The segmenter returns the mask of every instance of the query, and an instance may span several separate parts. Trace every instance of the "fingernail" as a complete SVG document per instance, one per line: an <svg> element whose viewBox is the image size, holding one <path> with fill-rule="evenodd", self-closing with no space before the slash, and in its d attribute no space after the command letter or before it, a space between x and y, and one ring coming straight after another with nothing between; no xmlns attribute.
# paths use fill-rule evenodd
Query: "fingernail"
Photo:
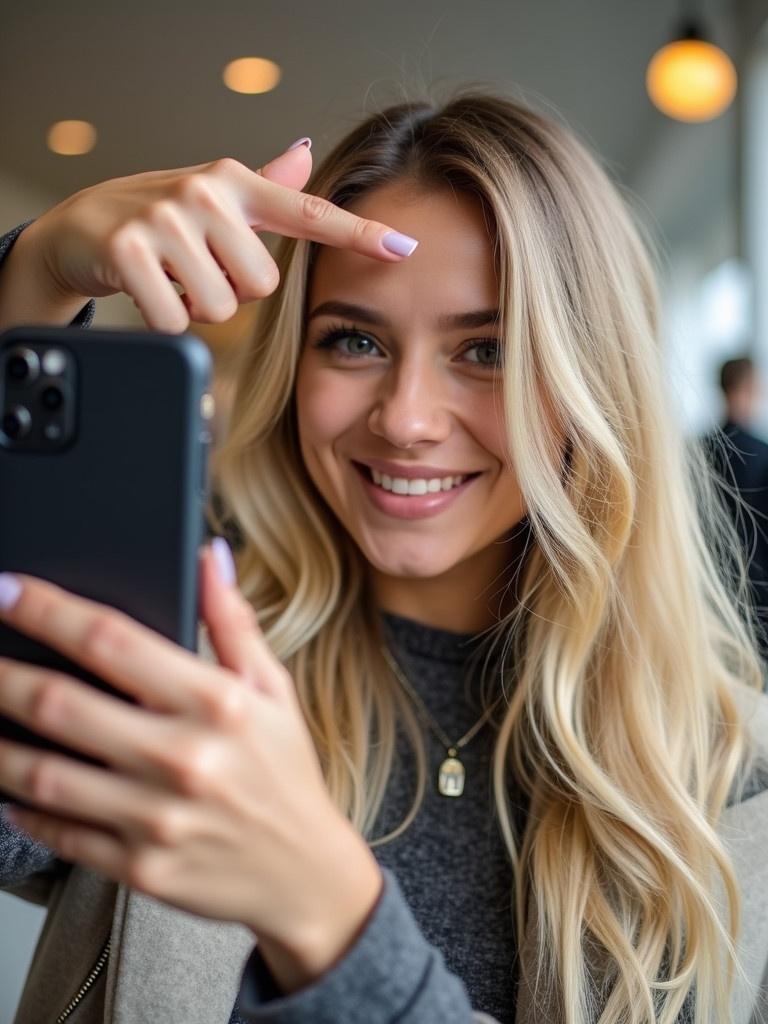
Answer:
<svg viewBox="0 0 768 1024"><path fill-rule="evenodd" d="M312 141L310 137L302 137L290 145L286 151L286 152L297 148L304 145L310 150L312 146Z"/></svg>
<svg viewBox="0 0 768 1024"><path fill-rule="evenodd" d="M419 243L416 239L398 232L393 231L386 234L382 237L382 244L385 249L392 253L402 256L407 256L411 255Z"/></svg>
<svg viewBox="0 0 768 1024"><path fill-rule="evenodd" d="M0 610L10 610L16 603L21 593L22 588L20 583L16 577L9 573L0 573Z"/></svg>
<svg viewBox="0 0 768 1024"><path fill-rule="evenodd" d="M231 550L225 538L221 537L215 537L212 541L211 545L220 578L227 585L234 585L236 582L236 568Z"/></svg>

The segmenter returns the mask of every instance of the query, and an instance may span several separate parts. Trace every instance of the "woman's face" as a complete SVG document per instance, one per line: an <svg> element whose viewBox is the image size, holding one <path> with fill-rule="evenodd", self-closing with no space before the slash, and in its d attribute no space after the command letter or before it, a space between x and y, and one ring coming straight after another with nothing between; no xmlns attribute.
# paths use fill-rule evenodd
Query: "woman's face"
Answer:
<svg viewBox="0 0 768 1024"><path fill-rule="evenodd" d="M345 250L322 247L309 284L307 329L295 384L301 452L315 485L372 567L381 605L406 614L415 612L414 593L432 601L436 585L450 586L454 602L476 600L509 559L508 545L494 544L524 517L525 509L516 477L505 464L505 433L500 397L498 290L491 239L479 202L448 190L427 192L399 181L366 195L349 208L356 214L392 225L420 241L413 255L398 264L382 263Z"/></svg>

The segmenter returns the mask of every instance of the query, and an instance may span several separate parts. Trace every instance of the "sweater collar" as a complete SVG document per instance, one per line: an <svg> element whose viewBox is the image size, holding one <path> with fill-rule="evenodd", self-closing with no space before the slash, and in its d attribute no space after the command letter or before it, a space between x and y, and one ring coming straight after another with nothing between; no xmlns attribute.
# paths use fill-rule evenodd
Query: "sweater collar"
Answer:
<svg viewBox="0 0 768 1024"><path fill-rule="evenodd" d="M455 632L424 624L413 619L383 610L380 614L388 642L393 646L408 653L429 658L433 660L456 663L463 663L477 649L485 634L470 632Z"/></svg>

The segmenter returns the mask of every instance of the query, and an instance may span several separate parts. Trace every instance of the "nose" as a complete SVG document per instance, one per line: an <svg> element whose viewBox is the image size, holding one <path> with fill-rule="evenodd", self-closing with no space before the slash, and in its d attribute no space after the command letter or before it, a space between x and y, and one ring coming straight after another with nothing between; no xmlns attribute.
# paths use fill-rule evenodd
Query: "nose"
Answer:
<svg viewBox="0 0 768 1024"><path fill-rule="evenodd" d="M417 365L412 361L406 361L386 375L381 384L381 388L369 417L368 424L370 431L396 447L407 448L422 443L439 443L449 436L451 428L451 418L448 383L438 369L423 360Z"/></svg>

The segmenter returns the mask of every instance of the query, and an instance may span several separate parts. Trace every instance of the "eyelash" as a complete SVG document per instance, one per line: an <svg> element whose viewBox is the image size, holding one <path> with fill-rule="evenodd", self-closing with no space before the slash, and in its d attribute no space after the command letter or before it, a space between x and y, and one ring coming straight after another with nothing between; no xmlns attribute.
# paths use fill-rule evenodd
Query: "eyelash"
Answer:
<svg viewBox="0 0 768 1024"><path fill-rule="evenodd" d="M377 343L365 332L356 328L342 325L332 325L314 344L315 349L332 349L338 341L354 336L361 337L375 346L379 347ZM502 362L502 345L498 338L491 338L487 339L475 339L466 344L461 351L462 354L470 349L483 345L498 345L498 359L493 363L486 363L476 362L472 364L484 369L497 370L501 368ZM354 355L337 348L336 352L341 358L353 360L365 358L369 353L365 353Z"/></svg>

